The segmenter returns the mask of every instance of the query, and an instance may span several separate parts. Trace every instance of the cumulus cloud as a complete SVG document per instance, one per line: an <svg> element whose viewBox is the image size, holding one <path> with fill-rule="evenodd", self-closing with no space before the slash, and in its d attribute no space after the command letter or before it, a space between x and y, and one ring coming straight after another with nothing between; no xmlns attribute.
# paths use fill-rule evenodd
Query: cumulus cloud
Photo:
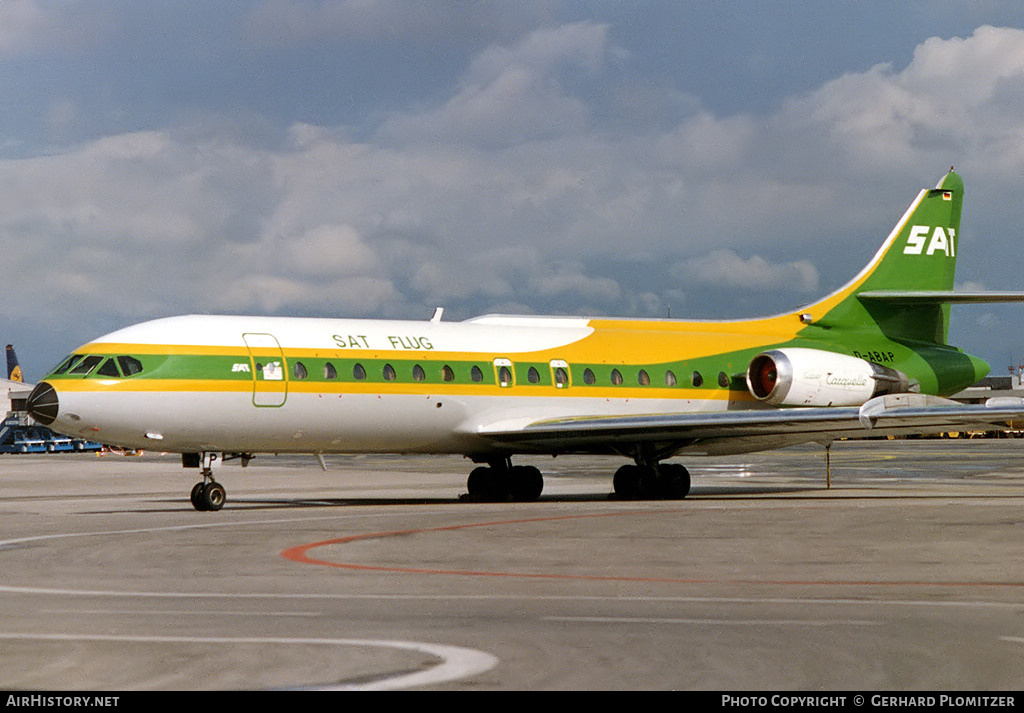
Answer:
<svg viewBox="0 0 1024 713"><path fill-rule="evenodd" d="M269 246L262 258L266 263L286 266L302 276L315 277L343 277L366 274L374 269L378 261L377 256L357 231L350 226L340 225L319 225L298 236L281 236Z"/></svg>
<svg viewBox="0 0 1024 713"><path fill-rule="evenodd" d="M719 288L728 287L746 290L767 291L806 292L818 289L818 273L814 265L807 261L772 263L759 256L744 258L729 250L716 250L703 256L676 263L671 268L671 273L685 283Z"/></svg>
<svg viewBox="0 0 1024 713"><path fill-rule="evenodd" d="M33 46L52 24L52 17L36 2L29 0L13 0L0 6L0 51L7 53L20 51Z"/></svg>
<svg viewBox="0 0 1024 713"><path fill-rule="evenodd" d="M788 299L846 281L868 260L920 185L933 183L953 161L966 176L972 199L991 192L1001 201L1001 224L982 244L965 224L962 280L978 280L969 262L972 251L1013 255L1023 217L1008 176L1024 176L1024 31L984 26L966 38L933 38L921 44L906 68L883 64L835 79L766 113L721 115L672 95L649 112L660 117L655 126L630 113L618 114L612 126L596 108L592 84L619 82L626 57L604 23L577 22L535 30L480 50L436 102L383 115L368 130L295 121L282 129L280 141L246 140L235 133L168 126L107 136L25 158L0 160L0 240L20 248L25 269L8 279L12 290L33 294L44 311L120 315L126 320L186 311L260 311L348 316L412 316L445 305L453 317L497 310L663 316L668 305L707 310L692 316L715 316L716 309L690 297L695 288L731 289L790 306ZM356 12L356 4L265 5L266 12ZM67 121L77 107L54 105L54 121ZM17 319L11 299L0 302L5 318ZM985 275L985 284L1014 287L998 276ZM964 216L986 213L970 204Z"/></svg>
<svg viewBox="0 0 1024 713"><path fill-rule="evenodd" d="M865 72L845 74L791 104L781 118L811 130L825 131L831 147L843 152L844 162L860 171L883 166L918 164L929 154L946 149L960 156L967 154L971 161L1019 165L1024 151L1021 141L1021 109L1024 98L1024 29L982 26L967 38L930 38L916 48L910 65L898 70L889 63L878 64Z"/></svg>
<svg viewBox="0 0 1024 713"><path fill-rule="evenodd" d="M65 3L52 3L39 0L5 0L0 6L0 57L6 55L23 56L57 48L75 49L95 42L116 29L118 23L107 9L96 7L94 3L69 2Z"/></svg>
<svg viewBox="0 0 1024 713"><path fill-rule="evenodd" d="M407 141L422 140L478 143L489 146L511 146L528 141L584 132L590 124L590 109L581 98L573 94L562 79L562 72L567 69L578 69L590 72L597 72L614 50L608 39L608 26L590 22L579 22L555 28L536 30L513 46L492 46L476 57L468 69L457 92L441 107L391 118L381 128L378 134L391 140Z"/></svg>
<svg viewBox="0 0 1024 713"><path fill-rule="evenodd" d="M399 37L409 40L428 37L435 38L462 25L467 15L473 12L472 6L442 4L438 5L400 0L267 0L256 5L248 14L243 22L244 30L252 42L264 46L288 44L314 39L379 40L386 37Z"/></svg>
<svg viewBox="0 0 1024 713"><path fill-rule="evenodd" d="M561 300L569 297L575 302L581 301L585 304L606 305L613 305L621 299L622 291L618 283L611 278L590 276L584 273L580 265L557 266L549 271L531 277L527 284L530 293L535 294L543 298L555 298Z"/></svg>

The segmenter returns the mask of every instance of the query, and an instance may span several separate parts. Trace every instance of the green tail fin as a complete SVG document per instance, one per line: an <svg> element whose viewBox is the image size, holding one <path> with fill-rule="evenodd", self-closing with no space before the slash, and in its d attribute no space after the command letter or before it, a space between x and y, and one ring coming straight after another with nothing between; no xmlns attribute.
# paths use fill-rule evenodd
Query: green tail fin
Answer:
<svg viewBox="0 0 1024 713"><path fill-rule="evenodd" d="M872 260L852 281L836 292L806 309L818 326L858 330L878 329L889 339L943 344L947 341L949 325L949 305L936 302L911 304L858 299L861 292L949 291L953 287L958 246L963 190L962 178L951 170L934 189L922 190L897 224Z"/></svg>

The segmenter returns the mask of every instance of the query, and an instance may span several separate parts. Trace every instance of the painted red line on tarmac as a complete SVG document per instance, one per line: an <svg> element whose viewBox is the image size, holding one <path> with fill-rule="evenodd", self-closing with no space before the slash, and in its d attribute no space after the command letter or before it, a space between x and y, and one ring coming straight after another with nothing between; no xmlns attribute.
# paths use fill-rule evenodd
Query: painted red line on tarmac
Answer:
<svg viewBox="0 0 1024 713"><path fill-rule="evenodd" d="M494 521L437 527L365 533L300 545L282 551L281 556L297 563L352 570L434 575L594 581L692 584L745 585L893 587L898 586L921 587L1001 587L1024 588L1024 582L1012 581L960 581L806 580L727 579L622 576L606 575L582 575L551 573L512 572L489 570L468 570L385 566L331 561L311 557L308 552L320 547L370 540L413 535L456 531L466 529L579 519L630 516L655 513L644 511L556 516ZM657 514L664 514L668 511L659 510Z"/></svg>
<svg viewBox="0 0 1024 713"><path fill-rule="evenodd" d="M299 563L326 566L343 569L406 573L475 576L597 580L621 580L625 581L638 580L632 577L593 576L537 573L505 572L481 570L454 570L381 566L339 562L318 559L309 556L307 552L319 547L376 539L429 533L448 532L466 529L565 520L642 514L639 512L538 517L522 519L492 521L439 527L366 533L301 545L284 550L281 554L285 558ZM674 580L648 580L652 581L676 581Z"/></svg>

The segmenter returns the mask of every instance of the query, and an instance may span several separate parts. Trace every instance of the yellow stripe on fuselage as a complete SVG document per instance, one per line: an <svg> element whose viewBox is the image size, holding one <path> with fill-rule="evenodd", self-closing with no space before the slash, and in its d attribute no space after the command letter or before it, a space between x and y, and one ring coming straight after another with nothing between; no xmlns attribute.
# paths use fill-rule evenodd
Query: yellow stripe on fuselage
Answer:
<svg viewBox="0 0 1024 713"><path fill-rule="evenodd" d="M551 385L522 384L506 387L490 384L409 383L403 382L335 382L290 380L278 382L255 382L265 386L280 386L280 393L294 394L298 393L331 396L358 394L445 396L530 396L616 399L674 399L681 400L754 401L753 397L745 392L720 389L657 386L580 386L558 387ZM179 379L69 379L58 381L61 391L85 393L92 392L217 392L252 393L254 381Z"/></svg>

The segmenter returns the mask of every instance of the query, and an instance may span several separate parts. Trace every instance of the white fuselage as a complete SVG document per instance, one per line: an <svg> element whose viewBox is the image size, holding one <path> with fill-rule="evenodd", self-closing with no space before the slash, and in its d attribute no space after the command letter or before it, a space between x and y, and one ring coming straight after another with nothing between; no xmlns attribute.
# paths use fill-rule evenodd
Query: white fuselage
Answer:
<svg viewBox="0 0 1024 713"><path fill-rule="evenodd" d="M484 436L489 429L505 429L544 419L619 414L670 413L760 406L748 400L738 404L723 392L666 386L659 371L646 386L636 383L636 367L622 367L630 383L586 385L578 379L559 384L553 374L559 365L577 361L600 362L599 347L586 346L595 331L586 319L485 317L460 323L191 316L153 321L115 332L88 344L83 353L134 355L155 365L152 372L120 378L49 379L59 393L60 406L53 430L122 447L187 452L311 452L476 453L492 450ZM398 375L391 381L353 379L349 365L354 359L372 372L394 362ZM450 382L436 375L449 362L468 374L470 364L482 370L483 383L474 383L461 372ZM537 365L540 381L532 385L518 368L527 362ZM319 377L328 361L342 373L330 381ZM644 345L631 343L626 361L646 352ZM501 367L509 363L514 383L502 385ZM420 381L409 374L420 365L430 374ZM298 363L313 373L297 378Z"/></svg>

